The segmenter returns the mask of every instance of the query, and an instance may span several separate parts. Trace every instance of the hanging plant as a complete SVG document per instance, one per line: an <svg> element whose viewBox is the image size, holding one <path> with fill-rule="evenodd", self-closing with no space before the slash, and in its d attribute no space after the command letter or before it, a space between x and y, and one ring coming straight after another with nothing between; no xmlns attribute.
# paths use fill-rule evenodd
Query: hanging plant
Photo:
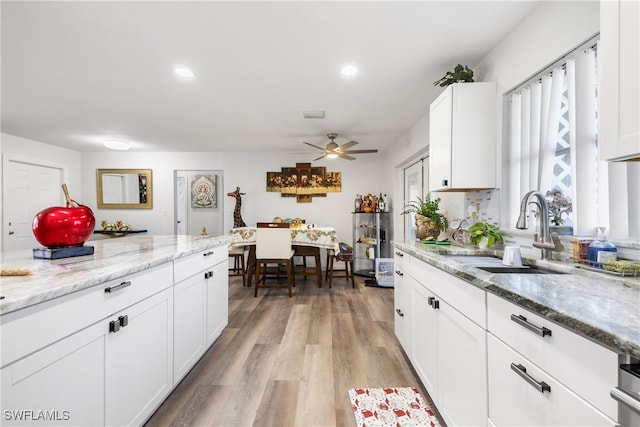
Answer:
<svg viewBox="0 0 640 427"><path fill-rule="evenodd" d="M473 72L469 67L458 64L453 71L447 71L445 75L434 83L434 86L446 87L454 83L463 82L474 82L473 76Z"/></svg>

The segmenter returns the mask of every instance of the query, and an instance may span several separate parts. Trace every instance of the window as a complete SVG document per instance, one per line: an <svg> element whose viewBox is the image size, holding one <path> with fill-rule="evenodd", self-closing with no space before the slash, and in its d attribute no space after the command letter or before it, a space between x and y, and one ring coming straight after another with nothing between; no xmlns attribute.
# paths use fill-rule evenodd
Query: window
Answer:
<svg viewBox="0 0 640 427"><path fill-rule="evenodd" d="M598 199L606 201L606 186L598 186L598 176L607 165L597 162L597 80L596 39L577 49L521 86L506 94L506 102L510 104L509 115L510 133L508 146L509 168L506 174L510 212L509 225L513 230L519 213L520 198L530 190L536 190L544 194L554 189L572 202L572 211L562 214L562 224L572 226L575 234L592 234L595 227L607 221L606 214L598 214Z"/></svg>

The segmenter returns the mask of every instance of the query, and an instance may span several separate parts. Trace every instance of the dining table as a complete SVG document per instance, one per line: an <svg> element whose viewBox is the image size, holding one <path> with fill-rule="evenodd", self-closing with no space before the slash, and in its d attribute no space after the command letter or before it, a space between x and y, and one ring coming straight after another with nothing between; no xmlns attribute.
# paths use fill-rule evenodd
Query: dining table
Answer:
<svg viewBox="0 0 640 427"><path fill-rule="evenodd" d="M322 287L322 276L320 260L320 249L326 249L330 255L339 251L339 244L336 233L335 228L331 227L322 227L303 224L299 226L294 226L290 228L292 248L295 250L294 256L303 256L301 257L313 256L315 260L315 265L312 269L308 269L305 262L302 270L297 268L295 273L304 275L311 274L315 275L317 278L318 287ZM256 234L257 227L253 226L249 227L238 227L230 229L228 233L230 237L229 247L248 247L249 252L247 264L247 280L248 286L251 286L255 265L255 256Z"/></svg>

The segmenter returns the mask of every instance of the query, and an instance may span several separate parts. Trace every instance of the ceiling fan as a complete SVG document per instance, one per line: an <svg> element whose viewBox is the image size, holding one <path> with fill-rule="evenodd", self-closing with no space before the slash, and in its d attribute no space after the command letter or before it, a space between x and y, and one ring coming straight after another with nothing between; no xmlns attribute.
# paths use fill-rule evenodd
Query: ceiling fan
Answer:
<svg viewBox="0 0 640 427"><path fill-rule="evenodd" d="M338 135L337 133L328 133L327 136L330 140L327 144L325 148L306 142L303 143L323 151L323 155L313 160L315 161L326 157L332 159L337 157L349 160L355 160L355 158L349 154L377 153L378 149L356 150L348 150L359 142L352 140L341 145L338 145L335 141Z"/></svg>

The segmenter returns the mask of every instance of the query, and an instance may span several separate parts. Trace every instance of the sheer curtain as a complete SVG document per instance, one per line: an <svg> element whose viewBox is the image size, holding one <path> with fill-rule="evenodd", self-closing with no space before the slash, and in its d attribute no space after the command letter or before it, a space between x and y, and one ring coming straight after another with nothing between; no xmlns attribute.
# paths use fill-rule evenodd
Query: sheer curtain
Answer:
<svg viewBox="0 0 640 427"><path fill-rule="evenodd" d="M510 174L509 196L510 204L510 225L514 229L519 211L519 202L522 196L531 190L545 191L551 188L552 182L552 173L555 155L555 143L558 132L558 126L560 119L560 110L565 70L561 67L555 69L549 74L514 93L510 96L511 106L511 138L509 154Z"/></svg>

